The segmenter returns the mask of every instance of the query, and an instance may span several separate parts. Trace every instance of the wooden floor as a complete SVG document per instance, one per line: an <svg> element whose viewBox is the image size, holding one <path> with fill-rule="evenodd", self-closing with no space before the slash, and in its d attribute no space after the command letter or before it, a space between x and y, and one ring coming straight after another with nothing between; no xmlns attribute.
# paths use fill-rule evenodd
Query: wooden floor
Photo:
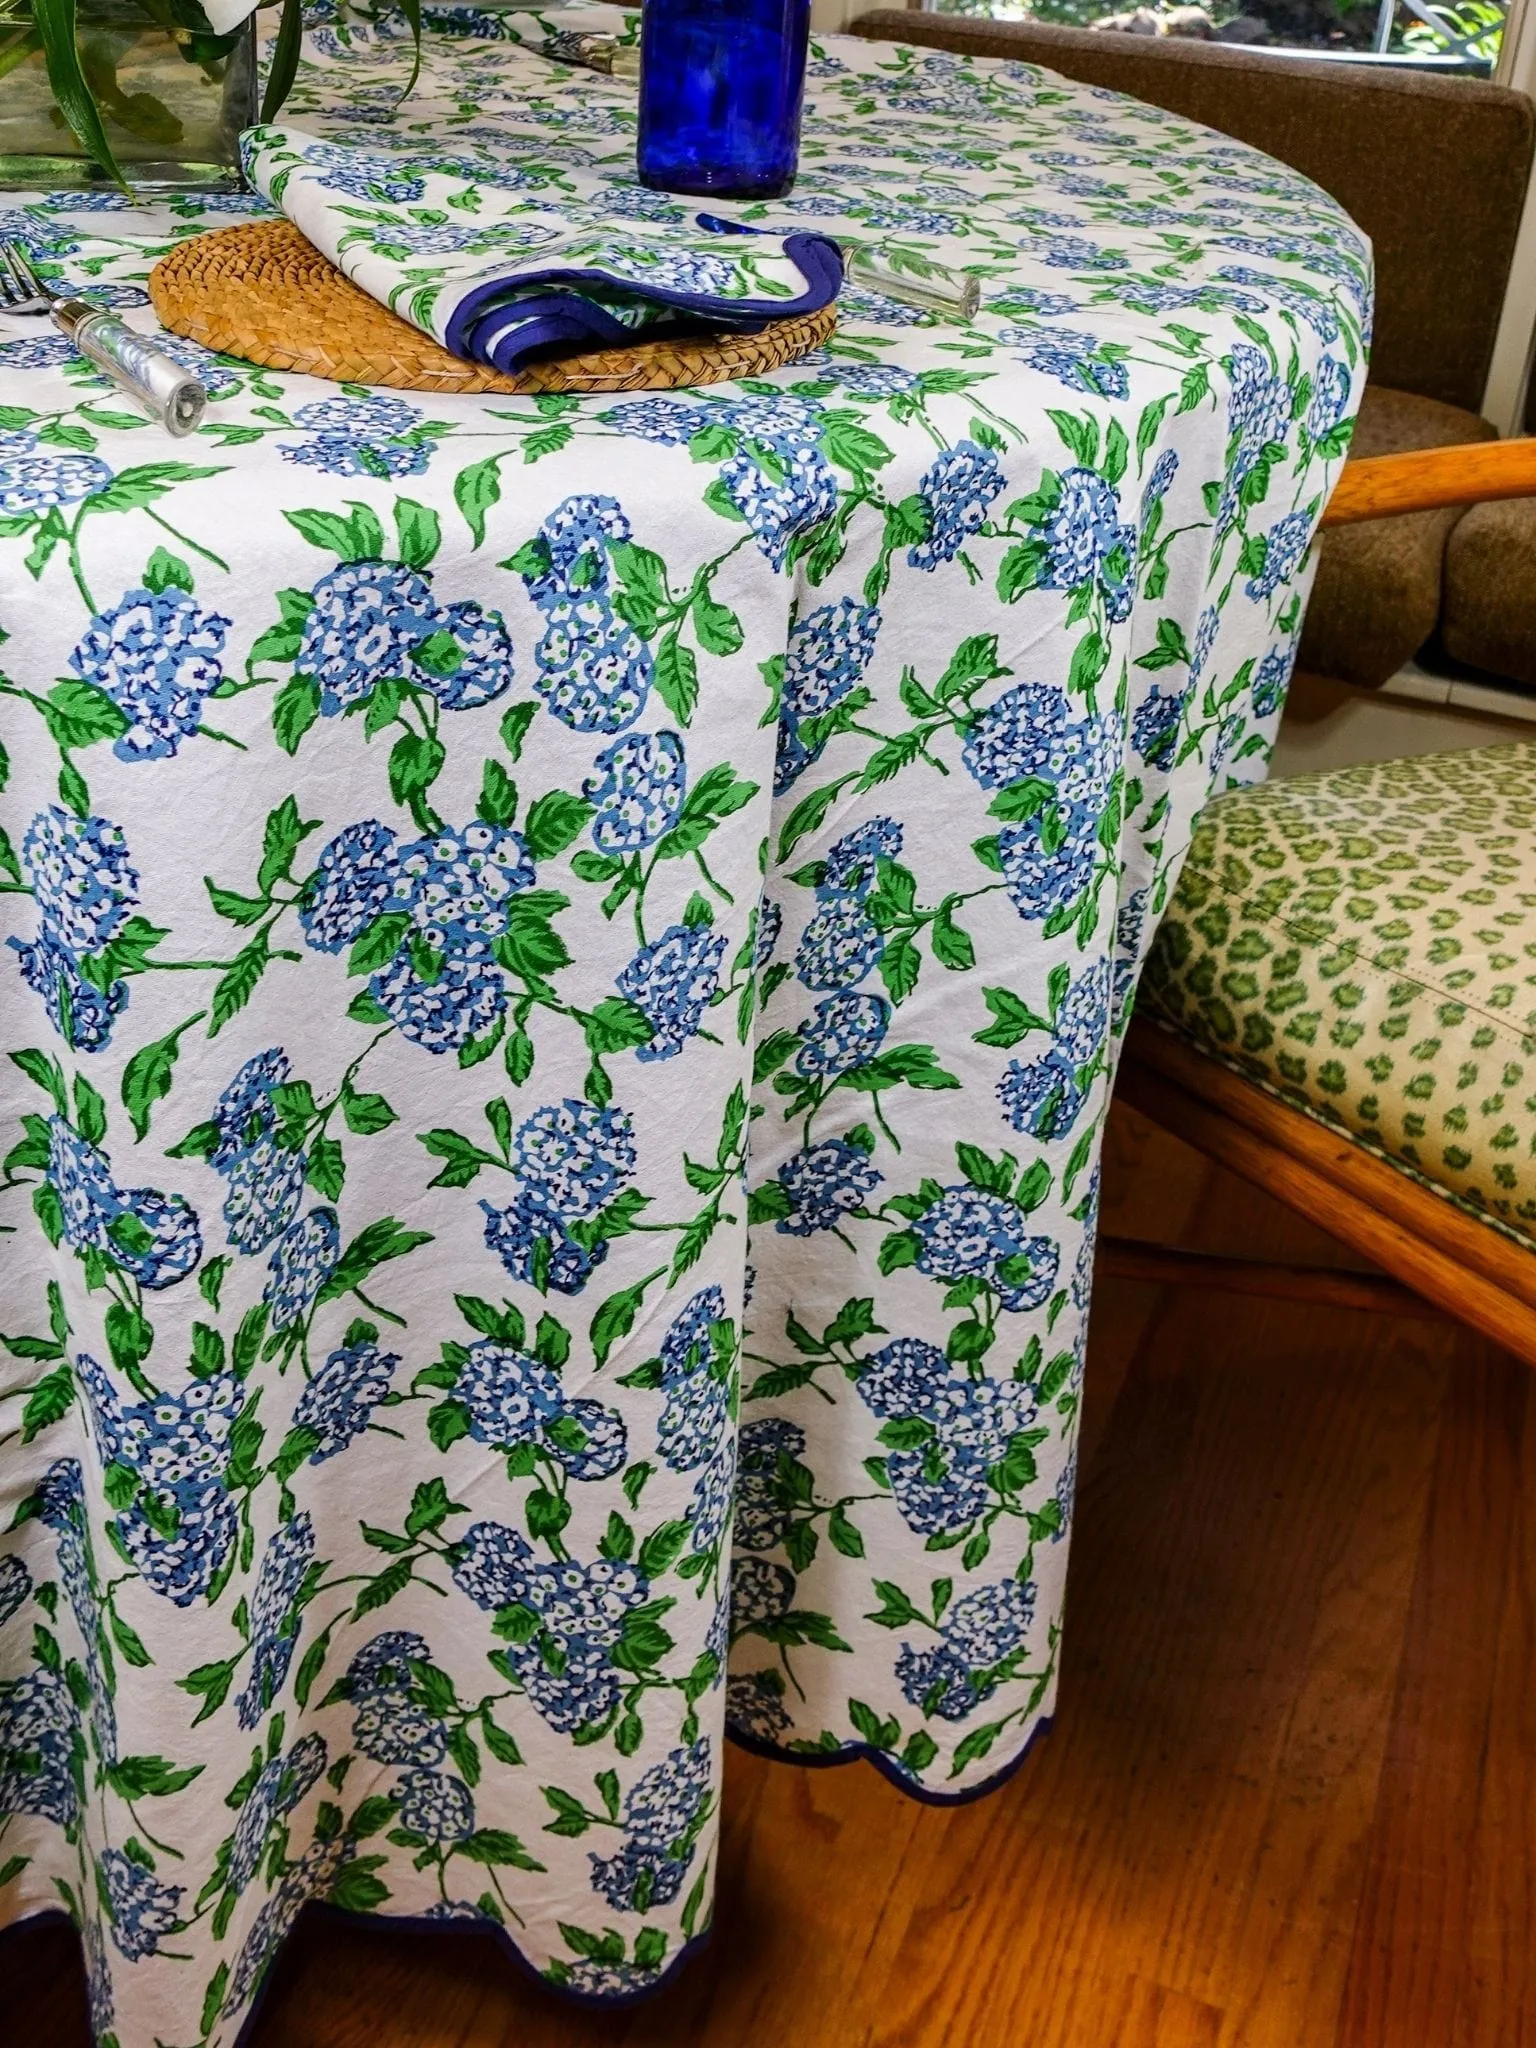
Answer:
<svg viewBox="0 0 1536 2048"><path fill-rule="evenodd" d="M629 2015L575 2015L520 1978L479 1936L300 1931L249 2048L893 2048L1530 2048L1536 2031L1536 1411L1524 1370L1454 1327L1104 1283L1094 1309L1084 1461L1058 1729L999 1796L948 1812L912 1805L864 1765L813 1774L730 1754L721 1901L713 1949L662 1998ZM1211 1248L1328 1259L1328 1240L1126 1115L1112 1125L1107 1227ZM0 2037L28 2048L84 2048L83 2002L71 1936L24 1930L0 1942Z"/></svg>

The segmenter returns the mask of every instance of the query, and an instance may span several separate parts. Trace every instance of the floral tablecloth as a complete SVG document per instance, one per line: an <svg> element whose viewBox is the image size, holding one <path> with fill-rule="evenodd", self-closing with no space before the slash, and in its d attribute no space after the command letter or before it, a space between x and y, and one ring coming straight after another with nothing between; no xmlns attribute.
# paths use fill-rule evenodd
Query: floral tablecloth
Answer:
<svg viewBox="0 0 1536 2048"><path fill-rule="evenodd" d="M461 399L338 388L198 355L214 400L198 438L172 445L35 324L0 341L0 1043L0 1914L65 1910L82 1926L99 2041L229 2044L301 1905L495 1923L527 1964L570 1993L618 1999L659 1984L709 1925L723 1735L804 1763L868 1759L919 1798L970 1797L1015 1765L1053 1709L1104 1108L1136 969L1206 794L1262 775L1289 676L1313 530L1359 404L1371 271L1363 238L1315 187L1240 145L1035 68L837 39L815 49L800 183L746 218L878 241L900 262L975 268L985 308L959 328L850 288L832 344L772 378L669 396ZM498 192L557 193L573 168L602 171L615 234L674 205L632 181L633 89L534 54L526 17L436 10L419 87L398 111L403 22L315 15L290 118L336 143L335 183L422 261L474 239L475 215L421 205L423 171L451 160ZM54 270L132 309L158 252L250 203L57 195L0 212Z"/></svg>

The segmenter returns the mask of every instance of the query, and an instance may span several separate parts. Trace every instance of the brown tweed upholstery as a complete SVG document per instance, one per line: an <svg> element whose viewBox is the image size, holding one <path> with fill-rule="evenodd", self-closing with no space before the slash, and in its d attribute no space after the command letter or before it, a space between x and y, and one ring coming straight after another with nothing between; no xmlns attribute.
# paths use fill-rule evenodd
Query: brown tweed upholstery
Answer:
<svg viewBox="0 0 1536 2048"><path fill-rule="evenodd" d="M1453 507L1339 528L1322 536L1318 571L1304 623L1298 663L1303 670L1377 688L1409 660L1430 635L1440 615L1447 541L1463 514ZM1474 413L1368 383L1351 448L1352 455L1369 456L1496 438L1493 426Z"/></svg>
<svg viewBox="0 0 1536 2048"><path fill-rule="evenodd" d="M1447 652L1459 660L1536 687L1536 501L1513 501L1475 506L1456 526L1446 551L1442 635Z"/></svg>
<svg viewBox="0 0 1536 2048"><path fill-rule="evenodd" d="M854 34L1039 62L1076 79L1117 89L1243 140L1299 169L1335 197L1374 241L1377 271L1377 311L1371 375L1386 386L1471 409L1481 404L1531 160L1536 112L1527 96L1480 81L1256 55L1239 48L1044 25L973 20L890 9L862 15L850 25Z"/></svg>

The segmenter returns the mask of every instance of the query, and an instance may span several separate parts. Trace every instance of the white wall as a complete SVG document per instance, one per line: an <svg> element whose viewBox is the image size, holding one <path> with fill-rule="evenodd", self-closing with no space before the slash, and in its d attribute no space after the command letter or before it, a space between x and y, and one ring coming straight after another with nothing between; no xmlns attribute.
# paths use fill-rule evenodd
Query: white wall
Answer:
<svg viewBox="0 0 1536 2048"><path fill-rule="evenodd" d="M1482 411L1504 434L1519 432L1536 324L1536 183L1528 191ZM1536 96L1536 6L1529 0L1512 0L1504 43L1495 76L1498 83Z"/></svg>

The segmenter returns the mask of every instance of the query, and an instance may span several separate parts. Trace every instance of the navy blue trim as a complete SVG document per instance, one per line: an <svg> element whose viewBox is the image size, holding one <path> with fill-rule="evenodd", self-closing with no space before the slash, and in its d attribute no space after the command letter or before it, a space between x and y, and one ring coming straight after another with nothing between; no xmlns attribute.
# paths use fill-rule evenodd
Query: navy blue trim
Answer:
<svg viewBox="0 0 1536 2048"><path fill-rule="evenodd" d="M248 2048L253 2030L277 1976L281 1960L304 1918L321 1918L356 1927L425 1930L457 1937L491 1935L523 1977L567 2006L589 2011L615 2011L646 2004L675 1979L711 1940L712 1924L688 1941L653 1979L632 1991L608 1996L579 1991L555 1982L523 1955L508 1930L487 1917L443 1919L424 1915L394 1915L348 1911L318 1900L308 1902L270 1959L232 2048ZM0 1942L15 1929L56 1921L74 1929L75 1923L62 1907L46 1906L0 1929Z"/></svg>
<svg viewBox="0 0 1536 2048"><path fill-rule="evenodd" d="M840 245L826 235L798 232L784 237L784 250L811 283L811 291L790 309L781 303L773 308L774 318L790 310L797 312L818 310L835 299L843 281L846 266Z"/></svg>
<svg viewBox="0 0 1536 2048"><path fill-rule="evenodd" d="M888 1753L861 1742L848 1744L833 1751L801 1751L782 1748L726 1727L727 1738L740 1749L774 1763L813 1768L830 1768L862 1761L869 1763L896 1788L918 1803L941 1807L963 1806L988 1796L1006 1784L1030 1756L1038 1739L1052 1730L1055 1716L1046 1716L1037 1722L1021 1749L1002 1769L981 1783L953 1793L934 1791L919 1785L895 1763Z"/></svg>
<svg viewBox="0 0 1536 2048"><path fill-rule="evenodd" d="M708 212L695 215L696 224L711 233L730 235L760 235L770 231Z"/></svg>
<svg viewBox="0 0 1536 2048"><path fill-rule="evenodd" d="M445 1919L422 1915L391 1915L348 1911L316 1899L300 1910L302 1914L361 1929L378 1928L424 1930L461 1937L490 1935L525 1979L569 2006L590 2011L621 2010L644 2004L670 1983L710 1941L712 1924L685 1944L654 1978L634 1991L608 1996L584 1992L556 1983L524 1955L507 1928L486 1917ZM246 2048L249 2033L276 1973L277 1961L297 1930L297 1921L271 1960L233 2048Z"/></svg>
<svg viewBox="0 0 1536 2048"><path fill-rule="evenodd" d="M511 374L529 357L537 351L622 347L633 339L633 333L603 308L570 292L549 292L532 299L507 302L495 297L472 317L462 330L460 353Z"/></svg>
<svg viewBox="0 0 1536 2048"><path fill-rule="evenodd" d="M445 344L453 353L483 362L495 362L495 349L517 339L525 325L528 332L517 353L525 354L537 347L563 343L576 346L618 346L631 332L598 304L573 292L552 289L522 300L509 297L509 284L502 279L476 286L455 308L448 326ZM495 364L504 369L516 368L515 361Z"/></svg>
<svg viewBox="0 0 1536 2048"><path fill-rule="evenodd" d="M620 2010L644 2004L666 1987L711 1940L712 1924L685 1944L653 1981L631 1991L609 1997L578 1991L554 1982L523 1954L507 1929L488 1918L444 1919L423 1915L394 1915L346 1911L318 1900L307 1903L269 1961L232 2048L249 2048L251 2034L277 1976L280 1960L304 1919L318 1917L361 1928L425 1929L455 1937L491 1935L521 1975L568 2006L595 2011ZM946 1807L970 1804L1003 1787L1030 1757L1039 1738L1052 1731L1054 1716L1042 1717L1020 1750L1002 1769L983 1782L954 1793L937 1792L918 1785L898 1768L888 1753L858 1742L833 1751L793 1752L728 1729L728 1739L744 1751L776 1763L822 1769L866 1761L908 1798L925 1805ZM52 1921L75 1925L60 1907L48 1906L0 1930L0 1943L12 1929Z"/></svg>
<svg viewBox="0 0 1536 2048"><path fill-rule="evenodd" d="M795 233L784 238L784 250L806 281L807 289L797 298L725 300L706 294L671 291L595 271L558 266L485 280L471 287L453 308L443 340L450 352L511 372L533 351L559 345L611 347L641 339L644 331L626 327L597 302L582 296L578 287L593 284L611 293L617 289L644 303L698 317L712 327L749 332L769 321L818 310L835 300L844 278L841 248L824 234ZM539 286L552 288L536 298L511 298Z"/></svg>
<svg viewBox="0 0 1536 2048"><path fill-rule="evenodd" d="M712 1938L712 1924L688 1941L653 1980L629 1992L606 1997L560 1986L528 1960L505 1927L488 1918L445 1919L428 1916L352 1912L317 1900L307 1903L269 1961L232 2048L249 2048L250 2035L276 1977L282 1956L306 1917L319 1917L360 1928L424 1929L457 1937L491 1935L521 1975L568 2006L595 2011L620 2010L644 2004L670 1984ZM950 1794L919 1786L895 1764L890 1755L860 1741L832 1751L790 1751L727 1728L728 1739L743 1751L776 1763L813 1768L832 1768L862 1761L870 1764L897 1789L919 1804L941 1807L963 1806L988 1796L1009 1782L1031 1755L1039 1739L1053 1730L1054 1715L1039 1720L1021 1748L1002 1769L981 1783ZM48 1906L0 1929L0 1944L11 1930L53 1920L74 1927L70 1916L59 1907Z"/></svg>

